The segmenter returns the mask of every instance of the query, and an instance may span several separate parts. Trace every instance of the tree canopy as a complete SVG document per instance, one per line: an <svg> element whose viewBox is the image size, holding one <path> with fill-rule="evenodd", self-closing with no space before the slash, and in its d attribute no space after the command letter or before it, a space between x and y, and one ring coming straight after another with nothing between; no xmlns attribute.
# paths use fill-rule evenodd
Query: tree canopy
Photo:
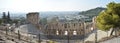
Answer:
<svg viewBox="0 0 120 43"><path fill-rule="evenodd" d="M12 21L10 17L10 15L9 11L7 16L5 12L3 12L2 21L4 23L11 23L11 21Z"/></svg>
<svg viewBox="0 0 120 43"><path fill-rule="evenodd" d="M115 28L120 26L120 3L111 2L111 4L110 2L107 6L107 9L101 12L98 16L96 20L97 23L96 24L99 29L102 30L106 31L112 29L110 28Z"/></svg>

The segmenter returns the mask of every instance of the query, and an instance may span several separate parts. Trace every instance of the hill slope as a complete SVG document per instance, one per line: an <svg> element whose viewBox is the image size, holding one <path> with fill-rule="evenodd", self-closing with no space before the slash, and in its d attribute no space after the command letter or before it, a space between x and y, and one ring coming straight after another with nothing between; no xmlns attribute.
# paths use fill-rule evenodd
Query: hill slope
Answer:
<svg viewBox="0 0 120 43"><path fill-rule="evenodd" d="M98 15L101 11L105 10L107 8L98 7L96 8L85 11L80 12L79 15L83 15L87 16L91 18Z"/></svg>

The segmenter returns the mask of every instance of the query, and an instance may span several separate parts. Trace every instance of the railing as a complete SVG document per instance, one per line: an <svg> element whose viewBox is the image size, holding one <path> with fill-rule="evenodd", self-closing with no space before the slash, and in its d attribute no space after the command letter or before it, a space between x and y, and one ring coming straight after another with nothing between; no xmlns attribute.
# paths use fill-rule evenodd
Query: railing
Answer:
<svg viewBox="0 0 120 43"><path fill-rule="evenodd" d="M37 39L33 39L29 37L25 36L24 36L19 33L20 35L19 37L18 33L12 32L7 32L7 35L5 31L1 30L0 29L0 34L6 36L7 39L10 39L15 41L15 42L19 41L23 41L26 42L31 43L31 40L37 41ZM20 40L19 38L20 36Z"/></svg>

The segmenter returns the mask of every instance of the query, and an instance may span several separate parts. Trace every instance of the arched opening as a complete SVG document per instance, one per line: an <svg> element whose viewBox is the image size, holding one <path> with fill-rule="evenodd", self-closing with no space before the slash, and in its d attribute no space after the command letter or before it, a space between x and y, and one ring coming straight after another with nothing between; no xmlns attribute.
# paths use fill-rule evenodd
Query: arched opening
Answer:
<svg viewBox="0 0 120 43"><path fill-rule="evenodd" d="M68 31L65 31L64 35L68 35Z"/></svg>
<svg viewBox="0 0 120 43"><path fill-rule="evenodd" d="M77 35L77 31L73 31L73 35Z"/></svg>
<svg viewBox="0 0 120 43"><path fill-rule="evenodd" d="M59 31L56 31L56 35L59 35Z"/></svg>

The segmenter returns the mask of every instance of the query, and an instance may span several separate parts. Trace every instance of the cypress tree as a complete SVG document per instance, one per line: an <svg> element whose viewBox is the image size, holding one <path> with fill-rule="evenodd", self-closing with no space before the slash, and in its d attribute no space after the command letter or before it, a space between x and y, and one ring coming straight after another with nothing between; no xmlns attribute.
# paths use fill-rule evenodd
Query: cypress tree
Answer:
<svg viewBox="0 0 120 43"><path fill-rule="evenodd" d="M7 21L9 24L11 20L10 18L10 14L8 10Z"/></svg>
<svg viewBox="0 0 120 43"><path fill-rule="evenodd" d="M6 18L7 20L6 15L6 14L7 13L3 12L3 16L2 17L3 23L6 23Z"/></svg>

